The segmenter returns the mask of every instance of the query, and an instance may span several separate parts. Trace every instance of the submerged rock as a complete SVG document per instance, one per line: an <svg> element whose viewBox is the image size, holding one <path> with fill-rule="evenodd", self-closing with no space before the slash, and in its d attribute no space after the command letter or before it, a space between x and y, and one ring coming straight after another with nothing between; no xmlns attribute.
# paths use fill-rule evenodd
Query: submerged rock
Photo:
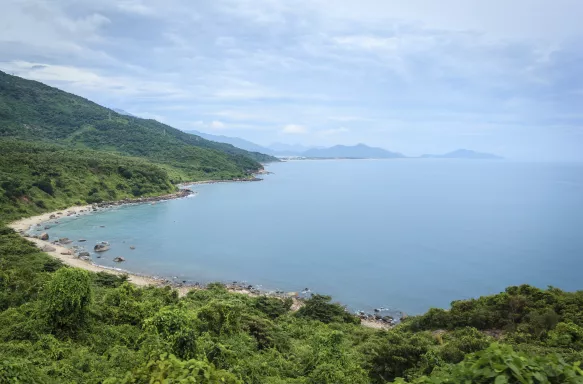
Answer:
<svg viewBox="0 0 583 384"><path fill-rule="evenodd" d="M131 251L132 250L135 250L136 247L134 246L130 246Z"/></svg>
<svg viewBox="0 0 583 384"><path fill-rule="evenodd" d="M86 239L79 239L78 242L86 242Z"/></svg>

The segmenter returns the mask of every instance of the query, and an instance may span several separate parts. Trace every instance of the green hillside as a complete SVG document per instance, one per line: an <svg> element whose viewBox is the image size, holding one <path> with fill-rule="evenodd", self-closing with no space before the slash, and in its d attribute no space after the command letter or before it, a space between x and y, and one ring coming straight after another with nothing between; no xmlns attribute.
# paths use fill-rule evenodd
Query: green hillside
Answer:
<svg viewBox="0 0 583 384"><path fill-rule="evenodd" d="M166 194L174 192L176 188L172 183L166 170L145 160L90 150L65 148L60 146L41 143L34 143L3 138L0 142L0 205L3 219L13 219L50 210L62 209L74 205Z"/></svg>
<svg viewBox="0 0 583 384"><path fill-rule="evenodd" d="M172 174L174 181L219 178L227 179L243 177L261 168L259 161L278 161L269 155L248 152L226 144L209 141L197 136L186 133L156 121L122 115L85 99L35 81L27 80L0 72L0 137L11 137L29 141L41 141L73 147L112 151L133 156L145 157L155 162L167 165L176 171Z"/></svg>

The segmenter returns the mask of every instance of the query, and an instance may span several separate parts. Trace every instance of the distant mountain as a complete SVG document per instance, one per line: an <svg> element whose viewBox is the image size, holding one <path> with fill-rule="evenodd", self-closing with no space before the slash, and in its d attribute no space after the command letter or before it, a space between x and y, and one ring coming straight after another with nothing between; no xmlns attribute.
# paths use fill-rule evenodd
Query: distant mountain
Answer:
<svg viewBox="0 0 583 384"><path fill-rule="evenodd" d="M460 159L503 159L503 157L488 153L483 153L465 149L459 149L442 155L428 154L420 156L423 158L439 158Z"/></svg>
<svg viewBox="0 0 583 384"><path fill-rule="evenodd" d="M319 147L309 147L298 144L288 144L276 142L268 146L269 149L275 153L282 154L294 155L298 155L310 149L315 148L321 148Z"/></svg>
<svg viewBox="0 0 583 384"><path fill-rule="evenodd" d="M314 148L303 152L302 156L306 157L325 158L401 158L406 157L399 153L391 152L381 148L374 147L370 147L364 144L358 144L354 146L337 145L329 148Z"/></svg>
<svg viewBox="0 0 583 384"><path fill-rule="evenodd" d="M186 133L191 133L201 137L205 139L221 143L230 144L238 148L251 152L257 152L265 154L273 155L275 153L270 148L264 147L247 140L240 138L236 137L232 137L220 135L215 135L193 130L190 130Z"/></svg>
<svg viewBox="0 0 583 384"><path fill-rule="evenodd" d="M137 117L136 116L122 109L116 108L112 108L112 110L121 115L129 116L133 117Z"/></svg>

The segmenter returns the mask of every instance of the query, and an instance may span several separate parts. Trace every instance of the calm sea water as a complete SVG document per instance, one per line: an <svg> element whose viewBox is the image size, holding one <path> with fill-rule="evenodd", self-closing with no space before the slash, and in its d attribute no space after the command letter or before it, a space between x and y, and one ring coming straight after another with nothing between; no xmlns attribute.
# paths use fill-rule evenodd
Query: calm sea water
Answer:
<svg viewBox="0 0 583 384"><path fill-rule="evenodd" d="M409 160L298 161L271 165L267 168L274 173L261 182L203 185L193 187L199 193L194 197L152 205L129 206L65 221L48 232L54 237L85 238L91 246L97 241L109 241L113 247L95 262L136 272L200 282L221 281L244 281L270 289L297 291L308 288L315 292L328 294L353 309L367 310L382 306L415 314L426 311L430 307L448 307L452 300L496 293L511 285L527 283L541 287L551 285L567 290L583 290L583 164L516 163L503 161ZM120 265L111 260L122 255L127 261Z"/></svg>

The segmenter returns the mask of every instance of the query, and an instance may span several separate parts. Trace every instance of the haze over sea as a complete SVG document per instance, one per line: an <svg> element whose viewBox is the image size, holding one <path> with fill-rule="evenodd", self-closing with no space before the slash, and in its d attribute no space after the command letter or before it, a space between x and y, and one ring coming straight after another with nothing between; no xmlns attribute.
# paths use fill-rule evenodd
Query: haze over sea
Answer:
<svg viewBox="0 0 583 384"><path fill-rule="evenodd" d="M582 290L583 250L583 164L404 159L386 160L294 161L269 165L267 170L275 172L260 182L199 185L192 187L199 193L194 197L150 205L127 206L63 221L49 231L52 237L86 238L91 246L97 241L110 241L111 250L92 260L99 264L120 267L135 272L176 278L190 282L243 281L269 289L299 291L307 287L312 291L327 294L353 309L369 310L381 306L416 314L433 307L448 307L452 300L496 293L508 286L526 283L542 287L550 285L567 290ZM127 261L120 265L111 260L122 255Z"/></svg>

